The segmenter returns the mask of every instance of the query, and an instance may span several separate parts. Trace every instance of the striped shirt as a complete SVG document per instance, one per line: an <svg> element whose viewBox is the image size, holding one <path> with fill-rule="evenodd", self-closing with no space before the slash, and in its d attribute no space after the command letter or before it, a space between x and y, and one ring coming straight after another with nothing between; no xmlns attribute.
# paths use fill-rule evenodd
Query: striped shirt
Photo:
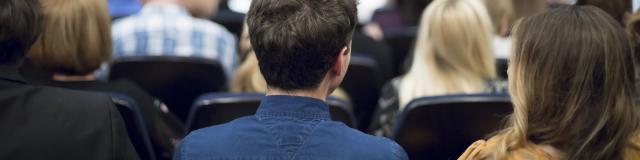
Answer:
<svg viewBox="0 0 640 160"><path fill-rule="evenodd" d="M200 57L219 60L223 66L227 75L230 77L234 70L238 60L236 52L236 43L235 36L222 26L204 19L193 18L186 9L177 5L164 3L158 3L156 4L148 4L137 14L122 19L115 22L112 27L112 33L114 48L113 58L129 56L149 56L160 55L189 56Z"/></svg>

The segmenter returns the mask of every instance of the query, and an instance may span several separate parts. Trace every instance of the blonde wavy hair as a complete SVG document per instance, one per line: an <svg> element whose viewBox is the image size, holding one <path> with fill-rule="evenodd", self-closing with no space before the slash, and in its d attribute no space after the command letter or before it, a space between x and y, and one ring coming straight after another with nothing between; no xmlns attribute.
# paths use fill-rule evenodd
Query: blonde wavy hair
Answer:
<svg viewBox="0 0 640 160"><path fill-rule="evenodd" d="M410 70L402 79L399 89L400 105L400 110L413 99L425 96L441 95L459 93L475 93L487 90L487 80L496 78L495 58L490 45L493 34L493 27L487 11L482 1L474 0L434 0L423 13L416 45L413 62Z"/></svg>
<svg viewBox="0 0 640 160"><path fill-rule="evenodd" d="M629 40L621 26L605 12L594 7L580 7L566 6L546 13L525 18L517 24L514 34L514 53L511 58L509 69L509 87L515 111L511 116L506 128L496 135L496 148L485 156L491 159L505 159L513 149L538 145L550 145L564 153L566 159L624 159L624 151L640 126L639 111L635 102L633 52Z"/></svg>

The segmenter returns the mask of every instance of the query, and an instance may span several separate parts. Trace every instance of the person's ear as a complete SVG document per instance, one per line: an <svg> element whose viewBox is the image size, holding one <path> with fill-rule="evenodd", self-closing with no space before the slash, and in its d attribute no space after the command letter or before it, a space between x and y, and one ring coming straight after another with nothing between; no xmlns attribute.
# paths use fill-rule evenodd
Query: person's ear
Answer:
<svg viewBox="0 0 640 160"><path fill-rule="evenodd" d="M336 57L333 65L331 68L331 73L334 75L339 75L344 74L341 72L345 72L348 65L348 61L350 60L350 47L345 46Z"/></svg>

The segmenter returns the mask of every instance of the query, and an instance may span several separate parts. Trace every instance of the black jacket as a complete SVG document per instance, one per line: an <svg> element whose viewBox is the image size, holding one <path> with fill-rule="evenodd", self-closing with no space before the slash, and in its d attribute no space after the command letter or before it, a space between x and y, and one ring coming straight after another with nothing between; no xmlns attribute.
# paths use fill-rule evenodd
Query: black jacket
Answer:
<svg viewBox="0 0 640 160"><path fill-rule="evenodd" d="M135 160L140 159L129 140L122 118L109 97L95 93L75 91L63 89L28 85L19 75L16 67L0 66L0 159L22 160L41 159L90 160Z"/></svg>

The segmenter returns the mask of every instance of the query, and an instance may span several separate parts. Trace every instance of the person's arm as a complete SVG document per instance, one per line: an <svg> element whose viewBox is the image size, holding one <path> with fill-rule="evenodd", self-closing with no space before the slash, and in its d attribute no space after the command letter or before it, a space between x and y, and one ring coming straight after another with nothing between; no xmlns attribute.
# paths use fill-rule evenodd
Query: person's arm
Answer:
<svg viewBox="0 0 640 160"><path fill-rule="evenodd" d="M397 160L409 160L407 153L404 150L400 145L395 142L392 141L391 146L392 144L392 150L394 155L394 159Z"/></svg>
<svg viewBox="0 0 640 160"><path fill-rule="evenodd" d="M129 138L127 132L125 125L119 112L113 103L110 100L108 103L110 115L111 123L111 133L112 139L113 155L114 159L119 160L139 160L140 158L135 149L131 143Z"/></svg>

